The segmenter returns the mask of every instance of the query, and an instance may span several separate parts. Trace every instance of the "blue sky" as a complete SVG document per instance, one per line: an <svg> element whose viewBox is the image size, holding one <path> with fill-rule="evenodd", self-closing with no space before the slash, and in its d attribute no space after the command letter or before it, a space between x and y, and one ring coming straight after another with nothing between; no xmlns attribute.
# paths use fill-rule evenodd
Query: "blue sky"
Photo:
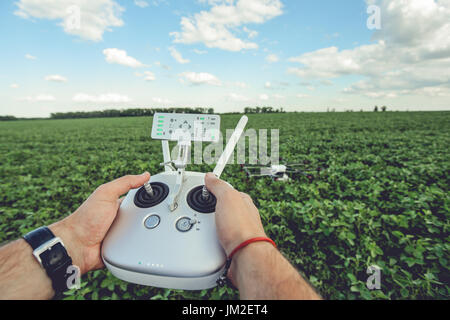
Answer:
<svg viewBox="0 0 450 320"><path fill-rule="evenodd" d="M0 113L26 117L47 116L52 112L82 110L100 110L107 108L179 106L213 106L219 112L242 111L245 106L270 105L288 110L325 111L330 107L337 110L360 109L371 110L374 105L387 105L396 110L441 110L450 108L449 72L450 42L448 38L450 6L448 0L391 0L391 5L385 0L312 1L282 0L202 0L184 1L140 0L136 1L102 0L18 0L0 2L0 33L3 48L0 52ZM371 4L380 9L381 30L369 30L367 9Z"/></svg>

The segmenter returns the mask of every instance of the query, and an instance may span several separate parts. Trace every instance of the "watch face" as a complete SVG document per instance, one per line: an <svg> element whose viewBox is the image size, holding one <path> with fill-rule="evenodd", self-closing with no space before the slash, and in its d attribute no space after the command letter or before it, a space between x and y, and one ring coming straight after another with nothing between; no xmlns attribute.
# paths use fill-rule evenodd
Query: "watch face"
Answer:
<svg viewBox="0 0 450 320"><path fill-rule="evenodd" d="M59 264L64 261L67 254L66 250L61 243L57 243L47 250L41 253L40 256L44 268L57 266Z"/></svg>

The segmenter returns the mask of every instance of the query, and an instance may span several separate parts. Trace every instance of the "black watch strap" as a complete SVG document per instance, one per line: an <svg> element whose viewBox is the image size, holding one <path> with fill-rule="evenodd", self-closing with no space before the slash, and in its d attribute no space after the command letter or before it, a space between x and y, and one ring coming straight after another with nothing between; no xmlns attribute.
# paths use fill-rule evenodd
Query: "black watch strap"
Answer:
<svg viewBox="0 0 450 320"><path fill-rule="evenodd" d="M61 242L57 242L48 250L42 252L39 256L41 260L42 266L45 269L47 274L52 281L52 285L56 295L57 295L66 290L67 290L67 279L72 274L67 273L68 267L72 265L72 260L68 254L67 251ZM23 237L31 247L35 250L42 245L56 237L49 228L44 226L32 231L24 236Z"/></svg>
<svg viewBox="0 0 450 320"><path fill-rule="evenodd" d="M23 237L33 249L34 250L46 242L54 238L55 236L51 230L48 227L44 226L34 230L23 236Z"/></svg>

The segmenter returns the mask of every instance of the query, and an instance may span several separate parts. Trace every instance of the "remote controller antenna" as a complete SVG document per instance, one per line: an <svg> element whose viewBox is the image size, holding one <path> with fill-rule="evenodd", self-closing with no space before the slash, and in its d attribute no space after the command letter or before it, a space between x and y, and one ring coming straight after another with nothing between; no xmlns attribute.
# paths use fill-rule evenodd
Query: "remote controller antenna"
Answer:
<svg viewBox="0 0 450 320"><path fill-rule="evenodd" d="M243 132L248 121L248 116L242 116L235 129L229 141L226 146L224 151L220 157L213 171L214 175L219 179L225 167L233 153L234 150ZM210 197L209 192L205 185L202 190L202 197L205 201Z"/></svg>

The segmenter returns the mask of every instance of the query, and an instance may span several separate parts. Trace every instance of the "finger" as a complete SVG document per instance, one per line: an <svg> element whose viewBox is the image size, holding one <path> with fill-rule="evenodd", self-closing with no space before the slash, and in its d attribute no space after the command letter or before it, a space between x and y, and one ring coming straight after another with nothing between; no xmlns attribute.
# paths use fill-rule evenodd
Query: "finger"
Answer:
<svg viewBox="0 0 450 320"><path fill-rule="evenodd" d="M216 198L220 198L224 193L233 189L230 185L219 179L212 173L207 173L205 177L205 184L208 190L213 193Z"/></svg>
<svg viewBox="0 0 450 320"><path fill-rule="evenodd" d="M117 199L122 195L126 193L131 189L137 188L141 186L150 179L150 173L146 172L140 175L127 175L105 184L100 187L99 190L100 192L111 199Z"/></svg>

